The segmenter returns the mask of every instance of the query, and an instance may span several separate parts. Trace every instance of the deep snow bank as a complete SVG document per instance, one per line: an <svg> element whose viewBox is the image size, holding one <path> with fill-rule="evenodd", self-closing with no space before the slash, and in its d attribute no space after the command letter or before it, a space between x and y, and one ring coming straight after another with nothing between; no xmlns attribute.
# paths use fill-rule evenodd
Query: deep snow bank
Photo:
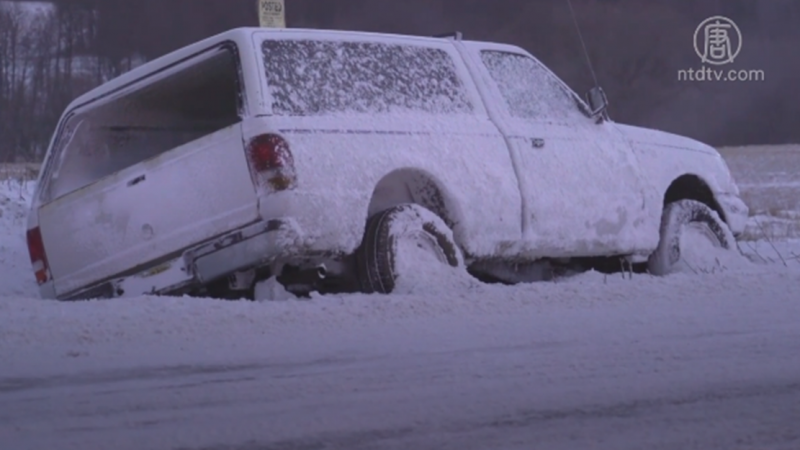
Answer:
<svg viewBox="0 0 800 450"><path fill-rule="evenodd" d="M52 371L87 370L112 366L182 365L200 361L223 364L255 358L290 360L295 352L326 357L328 337L337 342L336 353L372 351L402 353L403 341L428 339L452 343L482 341L483 346L492 346L491 337L481 338L485 327L502 330L502 322L527 316L530 327L509 328L506 333L522 333L541 343L588 337L597 324L612 316L621 323L638 324L651 323L650 331L674 339L685 339L707 327L767 327L780 322L796 331L796 321L787 321L786 313L796 317L800 311L795 289L800 285L800 269L756 273L678 274L668 277L635 276L631 279L589 273L558 283L547 282L513 286L483 285L436 295L355 295L318 297L309 301L273 302L222 301L196 298L143 297L111 301L47 302L11 297L0 298L0 351L3 376L44 375Z"/></svg>
<svg viewBox="0 0 800 450"><path fill-rule="evenodd" d="M24 182L11 179L0 180L0 296L13 296L38 297L38 290L31 270L25 238L25 225L28 207L35 184L31 181Z"/></svg>

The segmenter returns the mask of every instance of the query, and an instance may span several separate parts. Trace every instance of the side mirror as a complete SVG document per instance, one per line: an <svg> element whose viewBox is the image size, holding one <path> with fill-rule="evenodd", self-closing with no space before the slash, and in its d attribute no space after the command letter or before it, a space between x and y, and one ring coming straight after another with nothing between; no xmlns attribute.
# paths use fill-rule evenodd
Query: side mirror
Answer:
<svg viewBox="0 0 800 450"><path fill-rule="evenodd" d="M587 102L590 109L590 113L592 117L597 117L600 119L608 119L607 109L608 107L608 100L604 91L600 86L596 86L591 88L586 95Z"/></svg>

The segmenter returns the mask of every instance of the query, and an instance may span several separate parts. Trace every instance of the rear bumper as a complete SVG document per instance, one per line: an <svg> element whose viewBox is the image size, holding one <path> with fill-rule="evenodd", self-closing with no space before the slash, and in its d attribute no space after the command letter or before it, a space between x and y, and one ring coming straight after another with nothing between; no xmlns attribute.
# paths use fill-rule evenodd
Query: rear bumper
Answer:
<svg viewBox="0 0 800 450"><path fill-rule="evenodd" d="M734 236L739 236L745 229L747 220L749 216L749 207L743 202L739 196L731 194L717 194L716 199L725 215L725 218Z"/></svg>
<svg viewBox="0 0 800 450"><path fill-rule="evenodd" d="M80 300L84 299L178 294L186 292L237 271L267 264L279 257L294 251L299 243L300 232L293 220L270 220L245 227L190 249L177 258L151 266L133 275L105 281L59 298L63 300Z"/></svg>
<svg viewBox="0 0 800 450"><path fill-rule="evenodd" d="M291 252L298 246L300 234L297 225L292 220L270 220L266 222L260 222L188 251L183 256L184 264L190 274L201 284L207 283L236 271L266 264L271 262L276 258Z"/></svg>

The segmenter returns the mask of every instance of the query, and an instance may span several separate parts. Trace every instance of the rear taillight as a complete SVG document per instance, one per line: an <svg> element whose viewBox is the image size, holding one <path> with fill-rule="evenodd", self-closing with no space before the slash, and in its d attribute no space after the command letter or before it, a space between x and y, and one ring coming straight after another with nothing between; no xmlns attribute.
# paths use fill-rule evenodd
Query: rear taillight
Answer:
<svg viewBox="0 0 800 450"><path fill-rule="evenodd" d="M247 154L254 181L259 187L274 191L282 191L294 187L296 183L296 177L293 157L288 144L281 136L274 134L266 134L253 137L247 147Z"/></svg>
<svg viewBox="0 0 800 450"><path fill-rule="evenodd" d="M41 234L40 227L28 229L26 234L27 244L32 265L38 285L46 283L50 278L49 265L47 259Z"/></svg>

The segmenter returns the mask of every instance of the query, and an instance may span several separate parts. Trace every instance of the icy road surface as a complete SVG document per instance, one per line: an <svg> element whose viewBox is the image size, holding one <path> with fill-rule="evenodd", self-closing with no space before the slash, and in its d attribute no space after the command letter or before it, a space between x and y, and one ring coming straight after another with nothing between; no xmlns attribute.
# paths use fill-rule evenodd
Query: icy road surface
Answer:
<svg viewBox="0 0 800 450"><path fill-rule="evenodd" d="M226 303L212 300L145 298L123 301L62 304L5 299L0 304L4 325L0 334L0 448L7 449L456 449L800 449L800 272L792 269L758 274L677 275L669 279L608 277L592 273L564 283L515 287L479 287L451 296L335 297L300 303Z"/></svg>

